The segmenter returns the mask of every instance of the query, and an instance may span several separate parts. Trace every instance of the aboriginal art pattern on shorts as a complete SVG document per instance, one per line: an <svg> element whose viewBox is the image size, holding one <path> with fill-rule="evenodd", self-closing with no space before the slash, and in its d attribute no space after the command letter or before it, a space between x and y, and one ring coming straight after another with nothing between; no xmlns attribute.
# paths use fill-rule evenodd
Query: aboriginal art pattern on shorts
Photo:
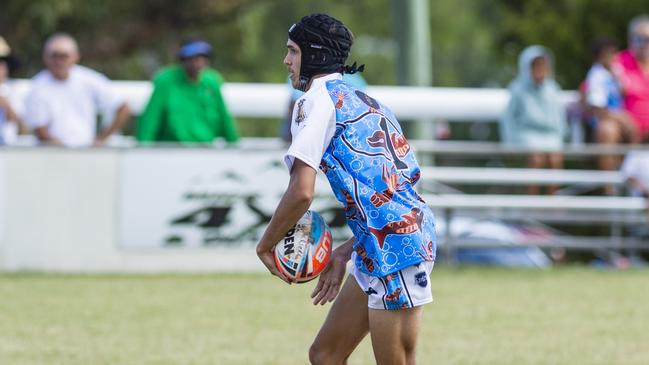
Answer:
<svg viewBox="0 0 649 365"><path fill-rule="evenodd" d="M413 307L413 303L409 298L409 294L406 292L407 288L402 279L402 272L398 270L398 272L386 275L385 277L379 279L384 288L385 292L382 299L383 301L384 308L388 310L405 309Z"/></svg>
<svg viewBox="0 0 649 365"><path fill-rule="evenodd" d="M433 212L413 188L420 177L420 170L413 152L403 134L401 128L392 112L376 100L340 80L333 80L326 83L328 92L336 110L336 131L323 157L320 167L326 175L337 198L345 207L347 221L356 238L355 249L358 255L356 265L361 271L374 276L384 276L416 263L435 260L436 244Z"/></svg>

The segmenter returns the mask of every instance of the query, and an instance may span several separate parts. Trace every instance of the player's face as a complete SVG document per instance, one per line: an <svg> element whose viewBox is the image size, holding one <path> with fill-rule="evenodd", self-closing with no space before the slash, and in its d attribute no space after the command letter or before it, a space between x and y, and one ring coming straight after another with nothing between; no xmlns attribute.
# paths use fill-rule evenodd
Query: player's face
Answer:
<svg viewBox="0 0 649 365"><path fill-rule="evenodd" d="M283 61L283 63L288 67L289 77L294 88L298 88L300 84L299 80L301 61L301 51L298 45L293 41L289 39L287 42L287 53Z"/></svg>
<svg viewBox="0 0 649 365"><path fill-rule="evenodd" d="M638 60L643 61L649 61L649 23L641 23L635 27L630 37L630 47L634 55Z"/></svg>
<svg viewBox="0 0 649 365"><path fill-rule="evenodd" d="M60 80L64 80L68 78L70 69L79 59L78 52L73 44L66 39L60 38L55 40L50 44L49 44L44 53L44 62L47 68L54 77Z"/></svg>

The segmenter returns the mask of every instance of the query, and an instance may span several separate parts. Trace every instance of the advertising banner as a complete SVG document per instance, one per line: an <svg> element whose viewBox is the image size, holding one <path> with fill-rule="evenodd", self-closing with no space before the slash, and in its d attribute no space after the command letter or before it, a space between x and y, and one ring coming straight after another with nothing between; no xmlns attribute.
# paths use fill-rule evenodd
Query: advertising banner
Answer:
<svg viewBox="0 0 649 365"><path fill-rule="evenodd" d="M253 247L261 236L287 186L289 175L281 151L149 149L128 151L122 158L119 200L120 246L129 249L196 247ZM342 206L335 199L323 174L318 172L315 198L311 208L322 214L331 226L334 240L343 241L352 235L346 225Z"/></svg>

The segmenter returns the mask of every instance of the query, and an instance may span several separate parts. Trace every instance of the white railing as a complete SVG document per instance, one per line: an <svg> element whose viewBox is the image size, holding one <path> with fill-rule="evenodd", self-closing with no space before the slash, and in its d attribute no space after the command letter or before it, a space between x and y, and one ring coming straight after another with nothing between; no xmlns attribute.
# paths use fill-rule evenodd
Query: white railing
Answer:
<svg viewBox="0 0 649 365"><path fill-rule="evenodd" d="M497 120L505 108L509 95L506 89L471 88L415 87L385 86L370 86L367 91L369 95L376 98L391 108L398 117L406 119L427 118L440 118L452 121L492 121ZM259 83L226 83L223 88L224 97L231 112L238 117L280 118L285 117L289 95L289 87L285 84ZM113 81L112 84L116 92L125 97L134 113L139 114L146 104L153 88L149 81ZM23 104L30 87L30 80L15 80L13 101ZM562 101L567 104L577 101L577 93L573 91L565 91L562 95ZM22 105L17 108L22 111Z"/></svg>

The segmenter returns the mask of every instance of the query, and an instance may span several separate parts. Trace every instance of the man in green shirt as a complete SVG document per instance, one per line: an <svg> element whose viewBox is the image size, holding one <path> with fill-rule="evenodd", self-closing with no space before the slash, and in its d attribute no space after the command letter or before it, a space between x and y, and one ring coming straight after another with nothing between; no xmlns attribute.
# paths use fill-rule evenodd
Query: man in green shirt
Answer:
<svg viewBox="0 0 649 365"><path fill-rule="evenodd" d="M139 119L136 136L139 142L212 143L215 138L222 137L229 143L235 143L239 138L234 120L227 109L221 93L222 77L217 71L208 67L208 58L212 52L212 48L207 42L200 40L192 40L182 44L178 52L179 64L162 69L153 79L154 89L150 99Z"/></svg>

